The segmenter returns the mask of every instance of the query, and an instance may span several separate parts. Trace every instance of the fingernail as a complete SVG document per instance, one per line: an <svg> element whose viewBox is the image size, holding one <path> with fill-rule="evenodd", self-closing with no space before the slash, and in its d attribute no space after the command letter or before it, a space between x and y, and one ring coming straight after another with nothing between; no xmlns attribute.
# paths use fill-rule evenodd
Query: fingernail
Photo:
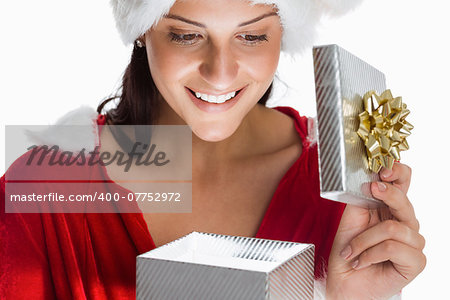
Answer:
<svg viewBox="0 0 450 300"><path fill-rule="evenodd" d="M352 253L352 250L350 245L348 245L341 251L340 256L345 259L348 259Z"/></svg>
<svg viewBox="0 0 450 300"><path fill-rule="evenodd" d="M393 173L392 170L388 169L384 169L382 172L381 177L385 179L390 177L392 174Z"/></svg>
<svg viewBox="0 0 450 300"><path fill-rule="evenodd" d="M378 189L378 190L382 192L386 191L387 187L384 183L380 182L377 183Z"/></svg>
<svg viewBox="0 0 450 300"><path fill-rule="evenodd" d="M358 269L359 261L360 260L355 260L352 264L352 268L354 269Z"/></svg>

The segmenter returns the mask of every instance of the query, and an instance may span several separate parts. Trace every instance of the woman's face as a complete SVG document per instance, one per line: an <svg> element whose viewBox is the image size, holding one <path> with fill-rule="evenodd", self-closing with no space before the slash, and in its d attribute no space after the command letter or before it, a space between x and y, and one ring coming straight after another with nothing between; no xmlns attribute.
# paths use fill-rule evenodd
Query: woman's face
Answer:
<svg viewBox="0 0 450 300"><path fill-rule="evenodd" d="M160 93L170 106L191 128L198 137L206 141L220 141L232 135L245 117L267 90L273 79L278 63L280 53L282 29L275 7L267 5L254 5L242 0L184 0L175 2L167 16L145 34L145 41L151 74Z"/></svg>

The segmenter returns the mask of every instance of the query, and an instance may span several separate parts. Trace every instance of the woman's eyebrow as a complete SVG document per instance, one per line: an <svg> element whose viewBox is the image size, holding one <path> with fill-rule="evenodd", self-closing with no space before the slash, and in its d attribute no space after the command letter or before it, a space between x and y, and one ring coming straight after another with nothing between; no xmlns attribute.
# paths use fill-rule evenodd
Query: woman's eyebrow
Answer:
<svg viewBox="0 0 450 300"><path fill-rule="evenodd" d="M163 16L165 18L169 18L179 20L193 25L199 27L203 28L207 28L206 25L203 24L195 21L190 20L180 16L172 14L167 14ZM272 13L267 13L255 18L245 22L238 24L238 27L240 27L251 24L270 16L277 15L277 13L275 12L270 12Z"/></svg>

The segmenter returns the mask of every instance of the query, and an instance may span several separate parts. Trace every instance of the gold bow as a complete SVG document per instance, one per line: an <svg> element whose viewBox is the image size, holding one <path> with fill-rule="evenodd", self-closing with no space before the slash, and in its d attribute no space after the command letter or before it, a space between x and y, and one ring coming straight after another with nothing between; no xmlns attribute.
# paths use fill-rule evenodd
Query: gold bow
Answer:
<svg viewBox="0 0 450 300"><path fill-rule="evenodd" d="M410 112L407 108L406 104L402 103L402 97L393 98L390 90L386 90L379 97L375 91L370 91L365 94L363 98L364 106L364 112L359 114L360 124L357 133L365 143L368 156L369 169L378 173L382 166L391 170L395 160L400 160L400 156L399 152L410 148L405 138L410 135L413 125L406 121L405 118Z"/></svg>

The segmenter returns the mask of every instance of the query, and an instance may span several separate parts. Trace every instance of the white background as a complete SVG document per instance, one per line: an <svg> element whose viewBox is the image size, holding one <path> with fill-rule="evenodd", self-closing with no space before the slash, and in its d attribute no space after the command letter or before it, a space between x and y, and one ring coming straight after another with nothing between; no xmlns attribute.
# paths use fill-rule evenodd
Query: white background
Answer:
<svg viewBox="0 0 450 300"><path fill-rule="evenodd" d="M412 149L402 153L402 162L409 164L413 169L413 178L409 194L421 224L421 232L427 239L426 253L428 260L427 268L403 292L403 299L448 299L447 290L450 264L448 260L450 228L449 223L450 200L449 185L449 121L450 105L448 99L450 52L449 34L450 22L446 1L367 0L358 9L342 18L324 21L316 44L336 43L386 74L388 86L396 97L401 95L412 112L408 119L416 127L408 141ZM1 122L0 173L4 174L4 124L50 124L65 113L84 104L96 108L99 101L113 92L129 59L131 48L123 46L115 29L108 1L45 1L0 1L1 52L0 57L0 118ZM291 105L304 115L315 116L315 96L311 53L307 52L293 63L283 57L280 63L279 76L295 89L289 96L277 101L276 105Z"/></svg>

